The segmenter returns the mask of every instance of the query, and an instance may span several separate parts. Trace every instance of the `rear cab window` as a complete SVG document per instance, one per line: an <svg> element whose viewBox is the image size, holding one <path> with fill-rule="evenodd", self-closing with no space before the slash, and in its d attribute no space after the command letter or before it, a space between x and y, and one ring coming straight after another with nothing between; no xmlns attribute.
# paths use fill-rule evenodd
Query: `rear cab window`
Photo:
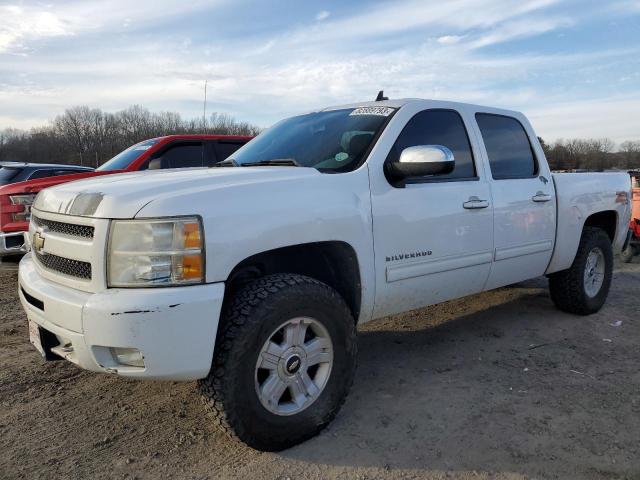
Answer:
<svg viewBox="0 0 640 480"><path fill-rule="evenodd" d="M485 146L493 179L497 180L527 178L535 177L538 173L538 165L529 138L523 125L515 118L503 115L484 113L477 113L475 117Z"/></svg>

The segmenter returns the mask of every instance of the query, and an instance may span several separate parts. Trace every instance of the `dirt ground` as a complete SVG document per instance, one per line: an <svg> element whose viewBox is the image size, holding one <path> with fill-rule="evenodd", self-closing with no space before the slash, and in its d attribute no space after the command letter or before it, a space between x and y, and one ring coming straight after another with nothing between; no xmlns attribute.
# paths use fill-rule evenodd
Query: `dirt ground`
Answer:
<svg viewBox="0 0 640 480"><path fill-rule="evenodd" d="M26 320L16 296L16 264L0 264L0 478L60 478L325 479L428 478L440 479L599 478L640 479L640 326L640 265L637 258L634 265L617 265L609 301L601 313L588 317L569 316L553 309L544 278L368 324L361 329L359 367L353 390L339 416L320 436L290 450L274 454L259 453L234 442L215 430L198 399L194 383L137 382L83 371L65 362L44 363L28 341Z"/></svg>

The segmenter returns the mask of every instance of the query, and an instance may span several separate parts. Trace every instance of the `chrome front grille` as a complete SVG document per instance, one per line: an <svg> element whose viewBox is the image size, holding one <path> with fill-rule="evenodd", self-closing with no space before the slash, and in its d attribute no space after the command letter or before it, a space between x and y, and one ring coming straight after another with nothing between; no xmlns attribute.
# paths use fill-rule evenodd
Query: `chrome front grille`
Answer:
<svg viewBox="0 0 640 480"><path fill-rule="evenodd" d="M49 231L66 235L90 239L93 239L95 230L93 226L84 225L80 225L44 219L34 216L32 216L31 220L36 226L46 227Z"/></svg>
<svg viewBox="0 0 640 480"><path fill-rule="evenodd" d="M86 280L91 280L92 276L92 268L89 262L80 261L62 257L52 254L42 254L35 250L33 251L39 263L49 270L69 276Z"/></svg>
<svg viewBox="0 0 640 480"><path fill-rule="evenodd" d="M40 275L52 282L85 292L97 292L106 288L106 268L104 258L110 221L106 219L66 215L34 208L28 234L34 263Z"/></svg>

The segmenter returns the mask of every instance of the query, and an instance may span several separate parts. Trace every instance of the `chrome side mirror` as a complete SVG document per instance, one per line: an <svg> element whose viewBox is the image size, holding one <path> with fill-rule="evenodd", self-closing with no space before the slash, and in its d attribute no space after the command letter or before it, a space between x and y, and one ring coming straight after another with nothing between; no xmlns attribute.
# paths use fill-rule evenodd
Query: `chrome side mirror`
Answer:
<svg viewBox="0 0 640 480"><path fill-rule="evenodd" d="M453 153L449 148L441 145L420 145L406 148L402 151L398 161L387 164L387 172L394 180L402 180L411 177L417 177L429 175L438 175L451 173L454 169L455 165L455 161Z"/></svg>

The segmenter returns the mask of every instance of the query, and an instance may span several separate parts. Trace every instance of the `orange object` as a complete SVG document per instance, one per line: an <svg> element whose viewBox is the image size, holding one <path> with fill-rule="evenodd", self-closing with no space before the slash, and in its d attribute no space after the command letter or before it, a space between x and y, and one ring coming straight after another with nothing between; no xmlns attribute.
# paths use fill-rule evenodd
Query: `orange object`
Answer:
<svg viewBox="0 0 640 480"><path fill-rule="evenodd" d="M198 254L199 255L186 255L182 257L182 276L183 280L187 280L202 279L203 273L202 256Z"/></svg>
<svg viewBox="0 0 640 480"><path fill-rule="evenodd" d="M184 225L184 248L202 248L202 242L200 234L200 227L198 223L188 223Z"/></svg>

